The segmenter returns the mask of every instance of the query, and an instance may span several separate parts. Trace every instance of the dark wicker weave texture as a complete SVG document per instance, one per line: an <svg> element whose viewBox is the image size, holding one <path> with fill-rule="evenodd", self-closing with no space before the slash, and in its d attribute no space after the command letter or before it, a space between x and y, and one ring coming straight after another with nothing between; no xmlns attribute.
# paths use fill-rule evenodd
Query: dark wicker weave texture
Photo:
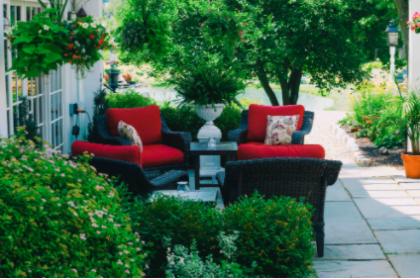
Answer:
<svg viewBox="0 0 420 279"><path fill-rule="evenodd" d="M314 112L309 111L305 111L301 129L300 131L295 131L292 136L292 144L304 144L304 136L310 133L312 129L314 117ZM239 145L248 142L246 141L248 126L248 110L245 110L242 112L240 125L238 129L230 131L228 134L229 141L235 141Z"/></svg>
<svg viewBox="0 0 420 279"><path fill-rule="evenodd" d="M191 134L187 132L174 132L169 129L163 116L161 114L162 132L162 136L163 144L176 148L180 150L184 153L184 160L182 164L159 167L149 168L144 169L148 178L153 178L158 176L170 170L184 170L186 171L188 167L190 143L192 140ZM115 137L110 134L108 128L107 124L106 115L102 115L94 117L95 124L97 125L99 133L102 139L105 144L118 145L132 145L128 139L124 139L120 137Z"/></svg>
<svg viewBox="0 0 420 279"><path fill-rule="evenodd" d="M160 190L176 190L177 186L176 182L181 181L189 181L188 174L187 172L183 171L172 170L167 172L162 175L151 180L147 177L146 173L141 169L140 165L123 161L111 159L99 158L95 157L89 163L96 168L99 173L105 173L112 177L119 177L118 183L124 182L128 187L129 191L135 196L148 197L153 191Z"/></svg>
<svg viewBox="0 0 420 279"><path fill-rule="evenodd" d="M342 165L341 161L335 161L315 159L293 158L272 158L268 159L264 159L240 161L226 163L225 172L219 172L216 177L221 187L223 199L226 205L235 202L241 196L253 194L256 190L267 198L274 196L286 196L299 199L302 198L307 202L313 205L315 210L312 220L316 237L318 256L322 257L324 249L324 210L326 191L327 185L333 185L336 181Z"/></svg>

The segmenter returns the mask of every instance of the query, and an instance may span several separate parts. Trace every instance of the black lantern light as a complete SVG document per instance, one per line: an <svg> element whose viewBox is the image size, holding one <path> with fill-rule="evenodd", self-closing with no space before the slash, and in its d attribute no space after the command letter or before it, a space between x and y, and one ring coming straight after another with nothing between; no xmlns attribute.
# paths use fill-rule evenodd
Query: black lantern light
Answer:
<svg viewBox="0 0 420 279"><path fill-rule="evenodd" d="M387 33L387 38L388 46L398 46L398 41L399 31L397 27L398 26L395 26L393 21L390 21L390 23L388 27L386 28L385 33Z"/></svg>

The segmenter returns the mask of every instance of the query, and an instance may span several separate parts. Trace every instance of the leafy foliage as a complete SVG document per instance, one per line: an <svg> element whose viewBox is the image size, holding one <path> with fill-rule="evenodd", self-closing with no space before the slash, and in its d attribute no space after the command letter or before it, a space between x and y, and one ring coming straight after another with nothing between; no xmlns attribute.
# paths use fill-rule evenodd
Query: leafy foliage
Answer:
<svg viewBox="0 0 420 279"><path fill-rule="evenodd" d="M407 94L404 94L398 89L399 94L392 99L383 110L380 123L384 125L393 125L399 128L403 137L408 137L410 139L413 155L420 155L420 94L418 88L410 90Z"/></svg>
<svg viewBox="0 0 420 279"><path fill-rule="evenodd" d="M156 102L152 98L143 96L133 90L129 89L131 90L128 90L122 94L116 93L112 94L112 93L107 95L107 99L109 103L109 108L130 108L143 107L152 105L156 105Z"/></svg>
<svg viewBox="0 0 420 279"><path fill-rule="evenodd" d="M93 111L93 116L103 115L109 107L109 101L106 97L107 93L105 89L98 88L98 89L95 93L94 91L94 95L93 104L94 102ZM91 142L97 143L101 143L101 137L99 136L99 132L95 122L91 122L88 126L88 141Z"/></svg>
<svg viewBox="0 0 420 279"><path fill-rule="evenodd" d="M364 83L356 86L356 93L354 93L349 96L351 109L354 113L347 116L347 118L339 122L342 125L350 124L353 128L357 128L356 137L367 137L373 142L376 147L384 147L389 148L400 147L405 140L406 139L405 134L401 127L390 123L386 124L382 121L383 116L383 112L389 104L393 101L395 96L393 88L388 88L384 85L376 85L368 83Z"/></svg>
<svg viewBox="0 0 420 279"><path fill-rule="evenodd" d="M117 15L118 22L115 32L116 40L120 45L121 54L120 57L121 61L130 61L133 56L137 55L141 57L142 62L148 62L154 59L161 59L167 55L170 51L171 45L171 34L170 21L174 19L173 11L173 5L172 1L166 1L160 0L156 1L138 0L130 0L123 3L119 8Z"/></svg>
<svg viewBox="0 0 420 279"><path fill-rule="evenodd" d="M91 156L86 154L78 161L69 160L68 155L62 155L50 148L36 149L34 143L25 139L24 129L19 127L17 137L0 139L0 215L2 219L0 226L0 277L123 277L144 276L143 269L147 252L143 251L140 237L132 232L130 217L123 211L122 206L125 202L114 187L114 183L103 175L99 175L87 162Z"/></svg>
<svg viewBox="0 0 420 279"><path fill-rule="evenodd" d="M139 232L147 243L153 246L150 250L150 275L160 277L164 277L164 270L162 269L166 263L166 258L167 248L178 244L190 247L195 239L197 247L201 254L205 256L212 254L219 255L219 250L217 238L222 224L222 213L218 210L214 210L212 206L194 202L189 200L185 201L181 199L162 195L149 204L144 200L139 199L134 202L131 213L134 224L134 229Z"/></svg>
<svg viewBox="0 0 420 279"><path fill-rule="evenodd" d="M196 247L196 243L194 239L189 252L187 248L181 245L175 245L173 253L169 248L168 250L168 263L166 271L167 278L245 278L254 277L253 272L255 265L250 268L244 268L235 262L236 257L235 253L237 249L234 241L238 238L238 234L228 236L221 232L219 238L219 244L221 248L221 253L225 258L220 265L214 262L212 255L207 256L205 262L203 262Z"/></svg>
<svg viewBox="0 0 420 279"><path fill-rule="evenodd" d="M230 234L236 231L239 232L239 237L236 242L238 248L237 253L238 257L237 262L245 266L249 266L255 262L257 263L256 274L259 275L278 278L285 277L293 277L297 278L317 276L315 272L312 268L312 263L314 248L311 242L313 240L312 231L311 215L312 206L303 202L298 202L294 199L282 196L278 197L273 197L267 200L257 193L250 197L242 197L239 202L235 203L224 210L225 233Z"/></svg>
<svg viewBox="0 0 420 279"><path fill-rule="evenodd" d="M29 113L30 102L28 98L29 97L23 97L23 96L19 98L20 102L17 107L17 110L14 110L13 112L15 131L13 132L17 133L18 131L18 127L21 126L25 127L25 137L27 140L31 140L33 141L37 139L39 139L39 131L35 120L33 114Z"/></svg>
<svg viewBox="0 0 420 279"><path fill-rule="evenodd" d="M33 20L25 22L21 21L8 33L6 37L10 42L10 47L14 50L16 54L13 58L12 66L9 70L16 70L17 74L24 78L38 77L42 74L48 75L51 70L57 70L58 66L68 63L76 66L78 71L83 75L85 71L90 69L94 64L102 58L99 50L113 47L112 43L105 29L98 21L94 21L92 17L80 18L73 21L61 21L52 15L58 10L48 8L45 12L35 15Z"/></svg>
<svg viewBox="0 0 420 279"><path fill-rule="evenodd" d="M180 64L175 67L171 78L167 79L167 82L174 85L179 98L179 104L189 105L191 104L198 107L210 105L214 107L215 104L230 104L234 103L239 104L236 97L243 92L246 86L243 79L246 73L245 71L238 71L235 63L226 64L223 58L216 54L211 55L204 52L199 52L198 55L185 55Z"/></svg>
<svg viewBox="0 0 420 279"><path fill-rule="evenodd" d="M168 268L167 274L181 277L191 275L198 277L225 272L225 276L252 277L260 276L275 277L308 277L316 275L311 266L314 249L312 242L311 206L287 197L276 197L265 200L261 195L255 194L249 198L245 197L222 211L206 204L160 195L153 203L148 204L140 199L136 200L130 210L135 225L134 227L153 248L150 255L151 261L150 276L161 276L164 268ZM196 252L199 251L202 258L207 258L206 262L201 261ZM187 249L176 245L192 248L189 255ZM185 266L180 265L183 257Z"/></svg>

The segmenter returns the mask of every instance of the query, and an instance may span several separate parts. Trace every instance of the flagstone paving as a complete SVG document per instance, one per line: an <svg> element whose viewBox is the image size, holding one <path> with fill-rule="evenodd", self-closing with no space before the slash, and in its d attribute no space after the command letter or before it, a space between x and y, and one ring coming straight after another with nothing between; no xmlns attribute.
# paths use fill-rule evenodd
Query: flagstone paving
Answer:
<svg viewBox="0 0 420 279"><path fill-rule="evenodd" d="M403 277L420 277L420 204L415 199L420 191L420 182L409 180L400 176L405 173L390 167L379 167L369 168L359 167L351 161L343 159L344 165L338 181L327 189L325 213L325 253L324 258L314 257L315 262L314 267L317 271L333 277L343 278L348 277L388 278Z"/></svg>
<svg viewBox="0 0 420 279"><path fill-rule="evenodd" d="M420 179L407 179L404 172L391 167L359 167L347 152L344 144L337 141L328 128L331 123L337 123L337 119L344 117L338 112L316 111L313 130L305 139L305 144L320 144L326 149L327 159L341 160L343 164L338 181L327 189L325 213L325 253L323 258L314 257L315 262L314 267L324 278L326 274L331 277L378 277L385 278L406 277L420 277Z"/></svg>

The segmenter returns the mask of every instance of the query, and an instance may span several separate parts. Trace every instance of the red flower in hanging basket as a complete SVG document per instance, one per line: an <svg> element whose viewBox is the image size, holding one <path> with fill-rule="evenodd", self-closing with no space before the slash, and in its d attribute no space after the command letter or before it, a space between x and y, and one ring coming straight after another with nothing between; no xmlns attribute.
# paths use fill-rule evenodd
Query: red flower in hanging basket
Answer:
<svg viewBox="0 0 420 279"><path fill-rule="evenodd" d="M94 39L95 38L93 34L91 34L90 37L90 39Z"/></svg>
<svg viewBox="0 0 420 279"><path fill-rule="evenodd" d="M71 43L70 42L68 46L71 48L73 47L73 44Z"/></svg>

